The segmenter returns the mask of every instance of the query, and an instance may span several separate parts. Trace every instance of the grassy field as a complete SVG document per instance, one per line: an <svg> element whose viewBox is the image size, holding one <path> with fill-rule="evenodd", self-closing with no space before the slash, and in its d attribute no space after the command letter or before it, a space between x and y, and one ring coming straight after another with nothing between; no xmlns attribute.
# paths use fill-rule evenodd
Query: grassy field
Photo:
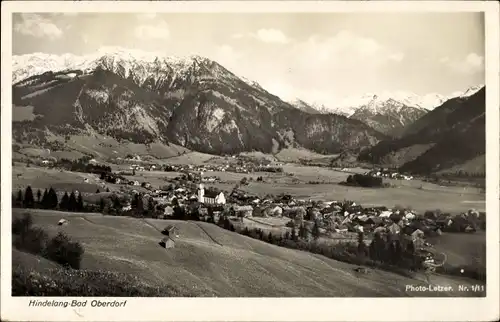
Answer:
<svg viewBox="0 0 500 322"><path fill-rule="evenodd" d="M273 156L277 159L282 162L297 162L303 160L310 160L319 159L338 156L336 155L324 155L313 152L306 149L292 148L286 148L288 149L283 149L278 153Z"/></svg>
<svg viewBox="0 0 500 322"><path fill-rule="evenodd" d="M62 136L48 135L48 141L58 142L64 146L63 150L57 151L28 147L21 149L17 155L20 156L45 158L49 157L77 159L84 155L93 155L97 161L104 162L119 157L123 157L127 155L138 155L144 158L154 160L162 160L178 156L184 153L189 153L190 150L174 144L166 144L158 142L154 142L150 144L141 144L125 142L119 142L115 139L98 134L90 136L85 136L73 135L69 136L67 141Z"/></svg>
<svg viewBox="0 0 500 322"><path fill-rule="evenodd" d="M186 222L158 220L145 220L121 217L53 212L43 212L34 210L33 214L34 224L42 227L52 235L62 230L74 239L82 243L85 248L81 269L95 270L102 269L132 274L149 283L167 283L173 287L185 290L202 290L206 293L222 296L270 296L279 297L298 296L315 297L332 296L346 297L367 296L479 296L476 294L405 292L405 285L422 285L428 283L419 280L377 270L371 270L366 274L360 274L354 271L355 266L305 252L282 248L224 230L214 225L200 222ZM173 249L163 249L158 244L162 236L159 231L166 225L173 223L179 227L180 235ZM440 285L476 284L477 282L461 278L436 276L439 280ZM57 226L57 221L63 217L69 219L69 224L65 226ZM19 216L26 211L14 209L13 216Z"/></svg>
<svg viewBox="0 0 500 322"><path fill-rule="evenodd" d="M445 212L458 213L472 208L485 212L485 194L480 193L479 189L471 187L447 187L418 180L386 180L393 186L389 188L377 189L341 186L338 182L344 181L350 173L317 167L309 167L289 164L284 166L285 173L254 173L250 174L210 171L205 175L219 177L223 183L207 184L224 190L229 191L245 177L254 179L250 184L240 187L244 190L262 197L268 194L277 195L283 193L290 194L299 199L326 200L341 200L346 199L353 200L364 206L383 206L392 207L396 205L409 206L418 211L432 210L439 209ZM44 189L51 186L55 189L66 191L77 190L86 193L94 193L98 188L102 191L108 188L112 191L131 188L107 183L104 188L97 180L97 175L65 171L32 166L16 165L13 169L13 190L25 189L27 185L31 185L33 189ZM155 189L167 184L168 180L180 174L175 172L149 171L137 171L135 176L127 176L127 178L151 183ZM264 182L255 182L258 176L264 177ZM89 179L88 183L83 182L85 178ZM312 182L321 182L318 185Z"/></svg>
<svg viewBox="0 0 500 322"><path fill-rule="evenodd" d="M97 175L92 174L45 168L32 166L28 167L24 166L15 166L12 170L12 186L13 190L24 189L29 185L35 190L38 189L42 190L51 187L57 190L63 190L71 192L71 190L76 190L84 192L95 192L97 189L104 190L97 181ZM88 183L83 181L88 178Z"/></svg>

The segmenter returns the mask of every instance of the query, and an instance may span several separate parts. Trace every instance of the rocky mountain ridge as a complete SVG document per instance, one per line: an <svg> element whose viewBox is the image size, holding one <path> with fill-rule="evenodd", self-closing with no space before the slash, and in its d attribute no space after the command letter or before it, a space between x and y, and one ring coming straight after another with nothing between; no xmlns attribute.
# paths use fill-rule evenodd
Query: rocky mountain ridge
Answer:
<svg viewBox="0 0 500 322"><path fill-rule="evenodd" d="M287 147L299 146L319 152L330 153L372 145L387 137L360 122L337 115L312 115L299 110L266 91L261 87L240 78L216 62L199 56L192 56L181 59L118 50L77 58L72 56L38 55L14 57L13 92L14 114L22 107L31 107L34 119L14 123L14 138L20 141L36 143L49 133L57 135L79 134L86 135L97 133L132 142L145 143L157 141L174 143L197 151L218 154L252 151L272 152Z"/></svg>

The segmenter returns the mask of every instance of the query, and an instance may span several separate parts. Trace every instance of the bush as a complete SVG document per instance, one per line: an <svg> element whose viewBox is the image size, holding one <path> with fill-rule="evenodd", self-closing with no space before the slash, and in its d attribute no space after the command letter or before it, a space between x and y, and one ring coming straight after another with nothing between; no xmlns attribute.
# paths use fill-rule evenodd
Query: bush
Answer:
<svg viewBox="0 0 500 322"><path fill-rule="evenodd" d="M21 250L34 254L43 254L48 240L48 235L40 228L37 227L33 228L29 228L28 230L24 231L20 234L14 236L13 241L14 247Z"/></svg>
<svg viewBox="0 0 500 322"><path fill-rule="evenodd" d="M72 242L68 236L61 232L59 232L57 236L52 239L47 245L46 250L46 254L47 258L60 264L64 266L68 266L72 268L79 269L82 257L84 250L80 243L76 242Z"/></svg>
<svg viewBox="0 0 500 322"><path fill-rule="evenodd" d="M12 283L12 296L108 296L131 297L174 297L211 296L215 295L205 289L187 290L173 287L169 285L158 284L156 285L146 282L135 276L128 274L105 271L96 271L64 269L51 269L43 272L38 272L19 266L13 266Z"/></svg>
<svg viewBox="0 0 500 322"><path fill-rule="evenodd" d="M13 220L12 225L12 234L15 235L19 235L25 233L31 229L33 222L33 221L32 217L30 213L25 213L22 218L17 218Z"/></svg>

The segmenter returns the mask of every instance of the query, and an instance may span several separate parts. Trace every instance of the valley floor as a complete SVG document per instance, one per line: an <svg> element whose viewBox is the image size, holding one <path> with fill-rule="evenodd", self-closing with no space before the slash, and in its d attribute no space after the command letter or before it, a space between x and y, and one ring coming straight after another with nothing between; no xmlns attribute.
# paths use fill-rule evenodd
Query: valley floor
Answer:
<svg viewBox="0 0 500 322"><path fill-rule="evenodd" d="M288 164L284 166L284 173L238 173L210 171L205 175L219 177L222 182L207 185L230 191L245 177L252 178L252 182L239 188L263 198L266 194L277 195L282 193L289 194L297 198L307 200L352 200L364 206L382 206L393 207L397 205L408 207L420 212L439 209L444 212L455 213L463 212L473 208L479 211L486 211L486 201L485 194L475 187L448 187L418 180L387 180L393 187L379 189L341 186L337 183L345 180L350 173L324 168L295 165ZM104 188L97 180L97 175L59 170L33 166L27 167L17 163L13 168L12 177L12 190L25 189L29 184L34 190L52 187L57 190L67 191L76 190L83 192L85 198L91 198L98 188L103 192L106 187L112 192L124 189L135 189L140 191L141 187L106 184ZM182 174L175 172L151 171L138 171L135 176L126 176L127 179L149 182L152 186L157 188L166 185L169 180ZM129 167L112 165L113 171L125 170ZM257 177L263 177L263 182L256 182Z"/></svg>
<svg viewBox="0 0 500 322"><path fill-rule="evenodd" d="M100 270L130 273L149 283L163 283L182 290L202 290L198 293L226 297L362 297L449 296L484 296L484 293L459 291L459 285L476 285L477 281L456 277L434 275L429 278L409 278L392 273L370 268L365 275L354 270L356 266L306 252L288 249L269 244L225 230L208 223L104 216L100 214L67 213L55 211L29 210L33 215L34 223L53 235L62 230L74 240L79 241L85 249L81 268L87 270ZM162 237L160 232L167 224L175 224L179 229L180 236L175 239L175 248L165 249L157 245ZM416 291L413 286L427 285L450 286L454 289L446 292ZM21 216L27 209L13 209L13 217ZM23 265L21 256L13 256L13 265ZM61 218L66 218L70 224L63 226L56 225ZM34 268L43 272L44 266Z"/></svg>

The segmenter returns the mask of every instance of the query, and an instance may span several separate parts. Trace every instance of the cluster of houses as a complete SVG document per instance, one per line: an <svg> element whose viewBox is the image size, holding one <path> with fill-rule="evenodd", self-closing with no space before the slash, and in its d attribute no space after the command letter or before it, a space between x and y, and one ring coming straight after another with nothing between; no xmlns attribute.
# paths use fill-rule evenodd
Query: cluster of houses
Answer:
<svg viewBox="0 0 500 322"><path fill-rule="evenodd" d="M140 186L144 188L149 189L151 188L151 184L147 182L140 182L137 180L130 180L126 178L121 175L114 173L108 172L106 173L102 173L100 179L104 181L109 183L127 185L136 186Z"/></svg>
<svg viewBox="0 0 500 322"><path fill-rule="evenodd" d="M453 216L449 214L441 214L430 212L423 214L418 214L414 211L406 209L389 209L385 207L378 207L364 208L352 201L330 201L326 202L296 199L289 195L259 197L239 189L233 189L231 193L205 188L203 182L207 182L202 177L191 174L185 177L194 181L198 178L199 184L189 181L183 184L172 186L167 190L154 190L150 194L157 204L164 205L164 214L165 218L173 214L172 204L175 200L176 205L185 206L196 205L201 215L208 213L208 209L218 208L211 214L229 210L237 217L287 217L298 222L303 220L313 222L320 221L324 230L338 233L363 231L369 233L380 227L387 227L397 222L400 227L406 230L421 231L428 235L439 234L454 227L455 231L471 232L477 229L476 221L485 215L472 210L464 214Z"/></svg>
<svg viewBox="0 0 500 322"><path fill-rule="evenodd" d="M365 173L365 175L368 175L376 177L389 178L393 179L406 180L412 180L413 176L398 173L398 172L387 169L382 168L380 169L372 170Z"/></svg>

